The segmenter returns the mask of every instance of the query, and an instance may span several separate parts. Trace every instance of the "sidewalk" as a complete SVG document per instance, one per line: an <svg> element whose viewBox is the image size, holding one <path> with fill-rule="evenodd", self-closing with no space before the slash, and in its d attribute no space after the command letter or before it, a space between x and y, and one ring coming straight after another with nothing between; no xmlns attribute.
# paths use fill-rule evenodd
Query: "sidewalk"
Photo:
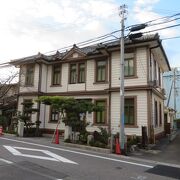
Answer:
<svg viewBox="0 0 180 180"><path fill-rule="evenodd" d="M138 151L134 151L133 153L128 154L129 157L142 159L146 160L159 161L167 163L179 164L180 166L180 131L178 131L177 134L176 138L172 141L169 141L169 139L167 137L162 139L154 146L149 150L139 149ZM50 141L52 141L52 137L50 136L45 136L41 137L24 137L22 138L18 137L14 137L18 140L21 140L26 141L34 143L40 143L46 145L67 148L79 149L81 151L86 151L97 152L106 154L110 154L110 150L109 149L105 149L82 145L66 143L64 143L63 139L60 138L60 144L55 144ZM10 135L6 134L5 137L11 136L13 135Z"/></svg>
<svg viewBox="0 0 180 180"><path fill-rule="evenodd" d="M157 161L161 161L165 162L170 163L180 164L180 131L177 131L176 138L175 136L174 140L171 141L170 142L168 137L166 137L162 139L154 146L149 150L147 150L141 149L130 154L131 157L137 157L139 158L152 160Z"/></svg>

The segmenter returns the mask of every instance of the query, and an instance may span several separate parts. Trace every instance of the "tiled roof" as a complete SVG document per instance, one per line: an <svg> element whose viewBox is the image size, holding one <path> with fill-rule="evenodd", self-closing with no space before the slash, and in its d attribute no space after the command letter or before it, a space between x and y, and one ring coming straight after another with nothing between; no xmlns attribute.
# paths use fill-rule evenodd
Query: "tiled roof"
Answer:
<svg viewBox="0 0 180 180"><path fill-rule="evenodd" d="M36 55L26 57L17 59L11 61L11 64L17 64L19 61L20 63L27 62L33 62L38 59L43 59L47 61L52 61L57 59L61 59L71 50L67 50L69 51L61 52L58 51L54 54L50 55L46 55L39 53ZM79 51L83 52L83 53L88 55L95 54L99 53L99 48L107 47L108 48L114 46L118 46L119 44L119 39L117 40L110 41L108 42L104 42L93 45L82 47L80 48L75 45L72 47L77 48L78 48ZM136 42L142 42L151 40L155 40L159 39L159 38L158 34L154 34L150 35L146 35L136 39ZM129 39L125 39L125 44L128 44L133 42L135 42Z"/></svg>

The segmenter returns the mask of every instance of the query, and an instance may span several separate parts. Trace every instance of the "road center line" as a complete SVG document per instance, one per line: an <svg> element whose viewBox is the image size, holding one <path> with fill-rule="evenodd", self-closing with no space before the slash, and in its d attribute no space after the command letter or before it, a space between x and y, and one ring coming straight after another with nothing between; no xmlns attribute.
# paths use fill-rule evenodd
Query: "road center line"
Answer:
<svg viewBox="0 0 180 180"><path fill-rule="evenodd" d="M62 148L58 148L45 145L34 143L28 142L17 140L6 138L1 137L1 139L9 140L10 141L17 142L25 144L39 146L39 147L43 147L51 149L58 150L66 152L72 152L70 153L78 154L86 156L93 157L101 159L113 161L118 162L129 164L137 166L140 166L148 168L153 168L154 166L143 164L133 162L117 159L111 158L97 155L85 153L72 150L70 150Z"/></svg>

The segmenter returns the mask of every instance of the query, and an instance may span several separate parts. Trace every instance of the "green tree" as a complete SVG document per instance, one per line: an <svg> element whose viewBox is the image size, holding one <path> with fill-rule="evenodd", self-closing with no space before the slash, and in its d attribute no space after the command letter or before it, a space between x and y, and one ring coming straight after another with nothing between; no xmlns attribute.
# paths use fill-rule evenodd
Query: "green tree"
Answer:
<svg viewBox="0 0 180 180"><path fill-rule="evenodd" d="M86 113L89 112L103 110L103 108L98 106L97 106L89 100L80 100L69 97L63 97L57 96L51 97L47 96L43 96L38 99L39 103L40 102L47 105L51 105L54 109L58 111L60 115L60 117L66 125L71 126L73 131L75 132L77 131L81 133L82 132L86 131L86 125L87 127L86 118Z"/></svg>
<svg viewBox="0 0 180 180"><path fill-rule="evenodd" d="M23 109L22 113L19 114L18 117L23 123L24 121L24 124L26 128L27 134L27 136L30 130L33 125L36 125L36 130L35 135L38 136L39 136L39 130L40 122L38 119L35 123L31 121L31 118L32 114L39 111L37 108L33 108L33 104L35 104L31 101L33 100L27 100L22 103L21 104L23 105Z"/></svg>

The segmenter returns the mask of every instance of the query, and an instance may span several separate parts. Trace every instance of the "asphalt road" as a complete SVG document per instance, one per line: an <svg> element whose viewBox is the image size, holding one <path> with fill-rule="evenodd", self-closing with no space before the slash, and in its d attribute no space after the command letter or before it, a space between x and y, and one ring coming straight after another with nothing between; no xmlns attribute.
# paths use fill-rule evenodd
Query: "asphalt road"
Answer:
<svg viewBox="0 0 180 180"><path fill-rule="evenodd" d="M77 149L69 148L59 145L52 144L49 142L41 140L37 141L33 141L32 139L1 136L0 139L0 179L5 180L48 180L52 179L57 180L122 180L153 180L151 179L161 180L180 179L180 166L172 164L168 164L158 163L151 161L147 160L141 160L109 154L105 154L79 150Z"/></svg>

